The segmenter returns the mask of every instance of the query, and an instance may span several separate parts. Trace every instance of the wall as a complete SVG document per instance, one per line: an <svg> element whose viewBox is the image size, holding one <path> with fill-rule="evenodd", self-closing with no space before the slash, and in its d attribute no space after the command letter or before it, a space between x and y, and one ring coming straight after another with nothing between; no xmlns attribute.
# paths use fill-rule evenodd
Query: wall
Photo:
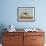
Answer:
<svg viewBox="0 0 46 46"><path fill-rule="evenodd" d="M45 0L1 0L1 9L0 22L0 26L2 24L6 26L10 24L12 24L17 28L27 28L31 27L29 28L34 27L40 27L38 26L46 28L46 20L45 22L46 18L46 8L45 3L46 5L45 1L46 2ZM18 22L17 19L17 7L35 7L35 22Z"/></svg>
<svg viewBox="0 0 46 46"><path fill-rule="evenodd" d="M10 24L12 24L17 28L28 28L31 27L29 28L33 27L31 28L41 27L46 28L46 20L45 22L46 18L46 4L45 6L46 2L45 0L0 0L1 8L0 23L0 25L6 26ZM35 7L35 22L18 22L17 19L17 7Z"/></svg>

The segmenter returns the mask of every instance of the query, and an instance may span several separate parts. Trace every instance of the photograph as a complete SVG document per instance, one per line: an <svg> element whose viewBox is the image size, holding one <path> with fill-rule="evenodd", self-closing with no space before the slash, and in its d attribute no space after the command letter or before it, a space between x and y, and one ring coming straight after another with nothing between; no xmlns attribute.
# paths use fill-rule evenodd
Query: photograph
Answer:
<svg viewBox="0 0 46 46"><path fill-rule="evenodd" d="M29 22L34 21L35 21L35 7L18 7L17 10L17 15L18 21L23 21L21 22L26 21L24 22L28 21L26 22L31 21Z"/></svg>

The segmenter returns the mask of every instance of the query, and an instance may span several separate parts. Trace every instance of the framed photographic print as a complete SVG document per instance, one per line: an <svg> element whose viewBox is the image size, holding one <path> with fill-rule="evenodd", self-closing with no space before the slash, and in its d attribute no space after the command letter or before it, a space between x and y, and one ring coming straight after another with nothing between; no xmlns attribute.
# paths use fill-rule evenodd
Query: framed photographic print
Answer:
<svg viewBox="0 0 46 46"><path fill-rule="evenodd" d="M35 7L18 7L17 10L17 20L23 22L31 22L35 21Z"/></svg>

